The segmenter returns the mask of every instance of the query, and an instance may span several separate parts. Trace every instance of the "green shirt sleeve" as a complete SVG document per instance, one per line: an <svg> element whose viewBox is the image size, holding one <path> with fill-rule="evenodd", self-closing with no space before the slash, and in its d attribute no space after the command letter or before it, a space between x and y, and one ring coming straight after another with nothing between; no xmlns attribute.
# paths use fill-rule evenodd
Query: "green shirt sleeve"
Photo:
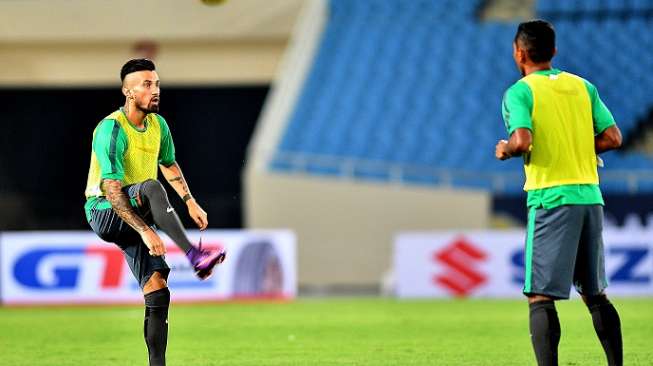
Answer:
<svg viewBox="0 0 653 366"><path fill-rule="evenodd" d="M161 129L161 144L159 156L159 163L167 167L172 165L175 161L175 149L171 134L167 123L165 119L161 116L157 114Z"/></svg>
<svg viewBox="0 0 653 366"><path fill-rule="evenodd" d="M517 128L526 128L532 131L532 119L533 97L529 86L524 81L519 81L512 85L504 94L502 105L502 113L506 129L510 136Z"/></svg>
<svg viewBox="0 0 653 366"><path fill-rule="evenodd" d="M124 153L127 148L127 139L118 122L112 119L108 119L102 121L97 128L93 140L92 147L100 166L102 179L115 179L122 180L124 177Z"/></svg>
<svg viewBox="0 0 653 366"><path fill-rule="evenodd" d="M599 95L596 87L588 81L584 80L586 87L590 97L594 129L595 134L600 134L606 129L616 124L613 116L609 110L605 105L601 99Z"/></svg>

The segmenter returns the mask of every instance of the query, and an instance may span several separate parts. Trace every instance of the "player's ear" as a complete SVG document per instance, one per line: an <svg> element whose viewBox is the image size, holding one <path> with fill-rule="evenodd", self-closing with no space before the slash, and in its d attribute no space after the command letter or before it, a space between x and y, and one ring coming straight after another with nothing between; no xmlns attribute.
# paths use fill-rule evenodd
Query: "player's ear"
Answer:
<svg viewBox="0 0 653 366"><path fill-rule="evenodd" d="M123 95L128 98L130 99L134 99L132 90L125 87L123 87Z"/></svg>
<svg viewBox="0 0 653 366"><path fill-rule="evenodd" d="M523 49L519 47L518 42L514 42L513 45L513 56L516 62L521 63L523 63L524 62L523 57Z"/></svg>
<svg viewBox="0 0 653 366"><path fill-rule="evenodd" d="M554 57L557 53L557 47L555 47L553 51L553 55Z"/></svg>
<svg viewBox="0 0 653 366"><path fill-rule="evenodd" d="M517 47L516 51L517 59L521 64L523 64L527 62L527 54L526 50L520 47Z"/></svg>

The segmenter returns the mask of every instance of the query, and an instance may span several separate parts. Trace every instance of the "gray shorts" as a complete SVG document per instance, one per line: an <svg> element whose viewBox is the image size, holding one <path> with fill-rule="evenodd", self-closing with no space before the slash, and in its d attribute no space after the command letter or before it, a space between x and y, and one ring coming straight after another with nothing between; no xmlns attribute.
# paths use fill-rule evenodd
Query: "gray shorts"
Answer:
<svg viewBox="0 0 653 366"><path fill-rule="evenodd" d="M125 258L134 276L142 289L154 272L159 272L163 278L167 279L170 269L163 256L153 256L149 254L149 250L138 233L121 219L112 208L106 208L100 209L96 208L106 199L102 197L90 211L89 223L94 232L103 240L116 244L123 252ZM133 202L140 192L142 183L132 185L123 187L123 191ZM153 225L151 213L143 208L134 207L134 202L132 205L137 214L149 225Z"/></svg>
<svg viewBox="0 0 653 366"><path fill-rule="evenodd" d="M604 259L602 233L603 209L602 205L564 205L552 209L534 208L529 209L525 256L525 283L523 292L527 295L543 295L558 299L568 299L572 282L580 294L591 296L600 294L607 286Z"/></svg>

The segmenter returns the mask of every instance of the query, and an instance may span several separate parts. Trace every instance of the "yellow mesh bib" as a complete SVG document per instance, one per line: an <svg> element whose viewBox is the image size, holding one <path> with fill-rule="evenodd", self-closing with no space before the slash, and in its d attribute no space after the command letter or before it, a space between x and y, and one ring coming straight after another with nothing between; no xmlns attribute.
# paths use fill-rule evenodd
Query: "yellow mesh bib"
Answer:
<svg viewBox="0 0 653 366"><path fill-rule="evenodd" d="M569 184L598 184L597 162L594 144L594 131L590 98L583 80L572 74L563 72L558 74L544 75L533 73L521 79L531 88L533 96L532 118L533 134L532 150L525 166L526 182L524 187L525 191Z"/></svg>
<svg viewBox="0 0 653 366"><path fill-rule="evenodd" d="M126 137L127 141L127 147L122 157L123 161L124 176L121 181L123 186L139 183L149 179L157 179L159 155L161 140L161 127L158 119L155 114L151 113L146 116L145 129L141 131L137 130L128 120L122 111L118 110L105 118L117 121ZM105 195L101 187L101 169L97 158L94 151L92 151L91 161L85 194L86 198ZM97 131L97 127L93 134L94 138Z"/></svg>

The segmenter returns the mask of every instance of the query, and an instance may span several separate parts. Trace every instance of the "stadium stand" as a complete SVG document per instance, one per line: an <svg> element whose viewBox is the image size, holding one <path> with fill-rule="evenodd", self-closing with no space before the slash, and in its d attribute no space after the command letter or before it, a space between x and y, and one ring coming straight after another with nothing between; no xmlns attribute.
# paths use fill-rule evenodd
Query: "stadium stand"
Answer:
<svg viewBox="0 0 653 366"><path fill-rule="evenodd" d="M520 161L497 162L493 155L495 142L506 135L501 116L501 97L506 88L520 78L511 58L511 44L517 24L477 20L482 1L426 0L349 1L330 0L329 17L318 52L271 164L272 170L419 184L450 185L513 193L521 191L522 175ZM537 1L537 14L553 21L557 29L559 53L553 63L557 67L580 75L594 82L627 137L653 105L653 94L643 85L653 85L653 57L641 57L635 65L631 57L653 47L653 1L581 0ZM606 153L606 167L601 171L605 190L617 192L653 192L653 180L649 172L653 162L642 153ZM469 49L474 49L475 57L469 57Z"/></svg>

